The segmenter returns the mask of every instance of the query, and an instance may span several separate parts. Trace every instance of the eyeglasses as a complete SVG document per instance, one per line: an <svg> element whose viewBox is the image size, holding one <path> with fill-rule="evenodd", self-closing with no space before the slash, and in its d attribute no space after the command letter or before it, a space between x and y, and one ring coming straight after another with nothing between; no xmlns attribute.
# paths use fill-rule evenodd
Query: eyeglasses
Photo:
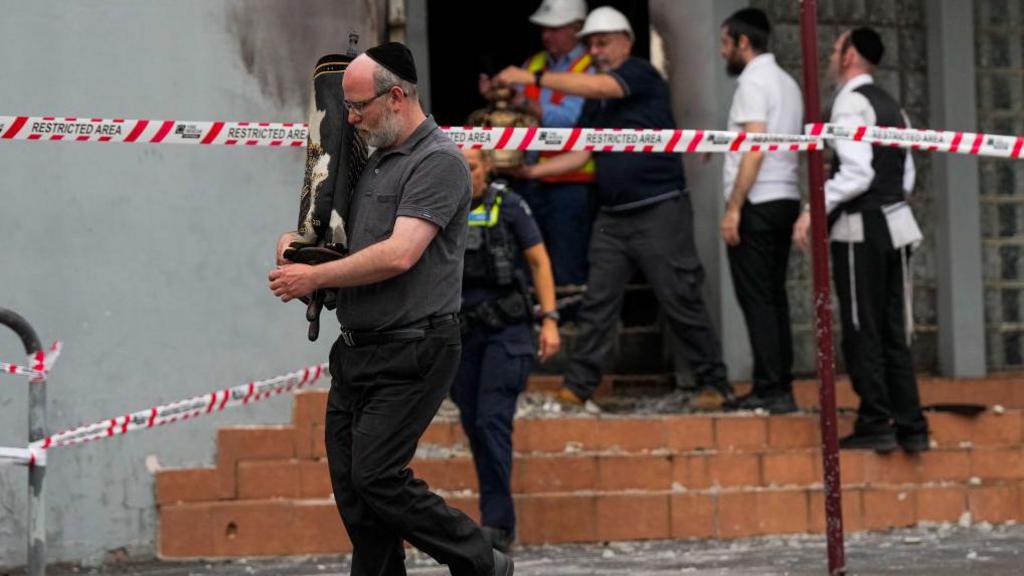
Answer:
<svg viewBox="0 0 1024 576"><path fill-rule="evenodd" d="M392 85L377 93L373 97L360 101L354 101L344 100L343 103L346 109L356 115L361 117L364 115L366 107L373 103L374 101L390 92L392 88L396 87L398 85Z"/></svg>

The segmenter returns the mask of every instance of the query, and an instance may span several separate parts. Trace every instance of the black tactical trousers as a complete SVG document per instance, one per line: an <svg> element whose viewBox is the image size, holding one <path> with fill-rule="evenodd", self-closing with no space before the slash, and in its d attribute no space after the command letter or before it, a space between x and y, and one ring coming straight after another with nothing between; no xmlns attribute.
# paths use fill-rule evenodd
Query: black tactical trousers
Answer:
<svg viewBox="0 0 1024 576"><path fill-rule="evenodd" d="M565 378L565 385L582 398L590 398L600 384L601 366L613 343L611 337L620 315L625 287L638 267L645 275L671 328L683 345L683 352L694 372L698 386L727 387L726 368L722 361L721 346L701 295L703 269L697 256L693 234L693 215L689 196L683 196L623 214L600 212L595 222L589 250L590 276L578 318L579 336Z"/></svg>

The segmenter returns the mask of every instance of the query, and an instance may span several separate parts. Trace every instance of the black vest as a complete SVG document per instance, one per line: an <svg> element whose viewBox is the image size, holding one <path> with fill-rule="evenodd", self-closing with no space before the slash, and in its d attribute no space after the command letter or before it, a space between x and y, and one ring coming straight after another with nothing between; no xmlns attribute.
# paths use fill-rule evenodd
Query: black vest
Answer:
<svg viewBox="0 0 1024 576"><path fill-rule="evenodd" d="M884 206L904 201L905 197L903 183L907 150L882 146L872 146L872 165L875 175L867 191L840 205L833 214L837 217L840 212L853 213L880 209ZM877 126L899 128L906 128L902 111L898 103L881 88L873 84L865 84L853 90L867 98L875 113ZM840 160L837 154L833 153L832 168L833 177L839 170Z"/></svg>

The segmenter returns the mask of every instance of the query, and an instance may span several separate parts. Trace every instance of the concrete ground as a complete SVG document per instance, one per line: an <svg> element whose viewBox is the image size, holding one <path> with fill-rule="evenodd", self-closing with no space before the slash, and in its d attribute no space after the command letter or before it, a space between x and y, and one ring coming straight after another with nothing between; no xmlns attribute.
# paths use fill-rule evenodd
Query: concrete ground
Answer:
<svg viewBox="0 0 1024 576"><path fill-rule="evenodd" d="M817 536L792 536L729 541L666 541L525 547L515 551L516 575L521 576L655 576L684 574L702 576L739 574L776 575L821 575L827 573L824 537ZM857 534L846 537L847 575L917 574L935 576L970 575L1024 575L1024 525L990 526L982 523L967 528L946 524L881 533ZM73 574L159 576L321 576L349 574L349 558L323 558L254 559L223 562L151 563L125 564L99 568L64 567L52 568L47 573L54 576L67 576ZM449 573L423 554L410 552L407 563L409 575L442 576Z"/></svg>

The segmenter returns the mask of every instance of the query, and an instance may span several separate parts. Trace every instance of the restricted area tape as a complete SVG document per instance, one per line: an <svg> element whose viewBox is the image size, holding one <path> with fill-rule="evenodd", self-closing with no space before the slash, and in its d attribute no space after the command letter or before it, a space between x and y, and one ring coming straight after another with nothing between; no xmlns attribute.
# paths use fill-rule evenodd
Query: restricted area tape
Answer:
<svg viewBox="0 0 1024 576"><path fill-rule="evenodd" d="M60 117L0 116L0 139L13 140L42 141L186 144L288 147L305 147L308 133L305 123L289 123L202 121L198 122L167 120L82 118L74 117Z"/></svg>
<svg viewBox="0 0 1024 576"><path fill-rule="evenodd" d="M582 128L442 127L443 131L461 148L492 150L628 152L653 153L701 153L751 151L779 152L813 151L823 148L822 138L816 136L700 130L610 129Z"/></svg>
<svg viewBox="0 0 1024 576"><path fill-rule="evenodd" d="M108 419L55 434L31 444L30 449L46 450L50 448L73 445L186 420L263 400L312 385L327 372L327 364L320 364L270 379L250 383Z"/></svg>
<svg viewBox="0 0 1024 576"><path fill-rule="evenodd" d="M872 126L850 126L825 123L807 125L806 130L808 134L819 135L827 139L837 139L862 142L878 146L886 146L933 152L944 152L961 154L1015 159L1020 158L1024 144L1024 137L962 132L907 128L895 128Z"/></svg>
<svg viewBox="0 0 1024 576"><path fill-rule="evenodd" d="M0 373L20 375L28 376L32 378L32 382L36 382L44 380L61 353L62 345L60 342L55 342L49 349L38 351L29 357L29 362L32 367L27 367L9 363L0 362Z"/></svg>
<svg viewBox="0 0 1024 576"><path fill-rule="evenodd" d="M700 130L606 129L592 128L534 128L442 127L458 146L481 149L545 151L658 152L691 153L741 151L798 151L819 149L822 145L820 138L803 135L770 134ZM0 116L0 139L35 141L142 143L296 147L305 146L308 132L307 125L298 123L195 121L62 117Z"/></svg>
<svg viewBox="0 0 1024 576"><path fill-rule="evenodd" d="M16 448L0 447L0 466L7 465L45 465L45 452L41 451L37 454L30 449Z"/></svg>
<svg viewBox="0 0 1024 576"><path fill-rule="evenodd" d="M820 123L807 125L805 135L755 133L703 130L502 127L441 127L459 147L489 150L628 152L649 153L711 153L756 151L767 152L798 152L821 150L825 140L841 139L902 148L1017 159L1024 151L1024 137L947 131L842 125ZM308 127L301 123L202 121L36 116L0 116L0 140L185 144L240 146L301 147L306 146Z"/></svg>
<svg viewBox="0 0 1024 576"><path fill-rule="evenodd" d="M0 464L45 465L46 451L56 447L69 446L188 420L230 408L246 405L313 385L328 372L328 365L324 363L266 380L257 381L128 414L107 419L54 434L30 444L28 449L0 448Z"/></svg>

